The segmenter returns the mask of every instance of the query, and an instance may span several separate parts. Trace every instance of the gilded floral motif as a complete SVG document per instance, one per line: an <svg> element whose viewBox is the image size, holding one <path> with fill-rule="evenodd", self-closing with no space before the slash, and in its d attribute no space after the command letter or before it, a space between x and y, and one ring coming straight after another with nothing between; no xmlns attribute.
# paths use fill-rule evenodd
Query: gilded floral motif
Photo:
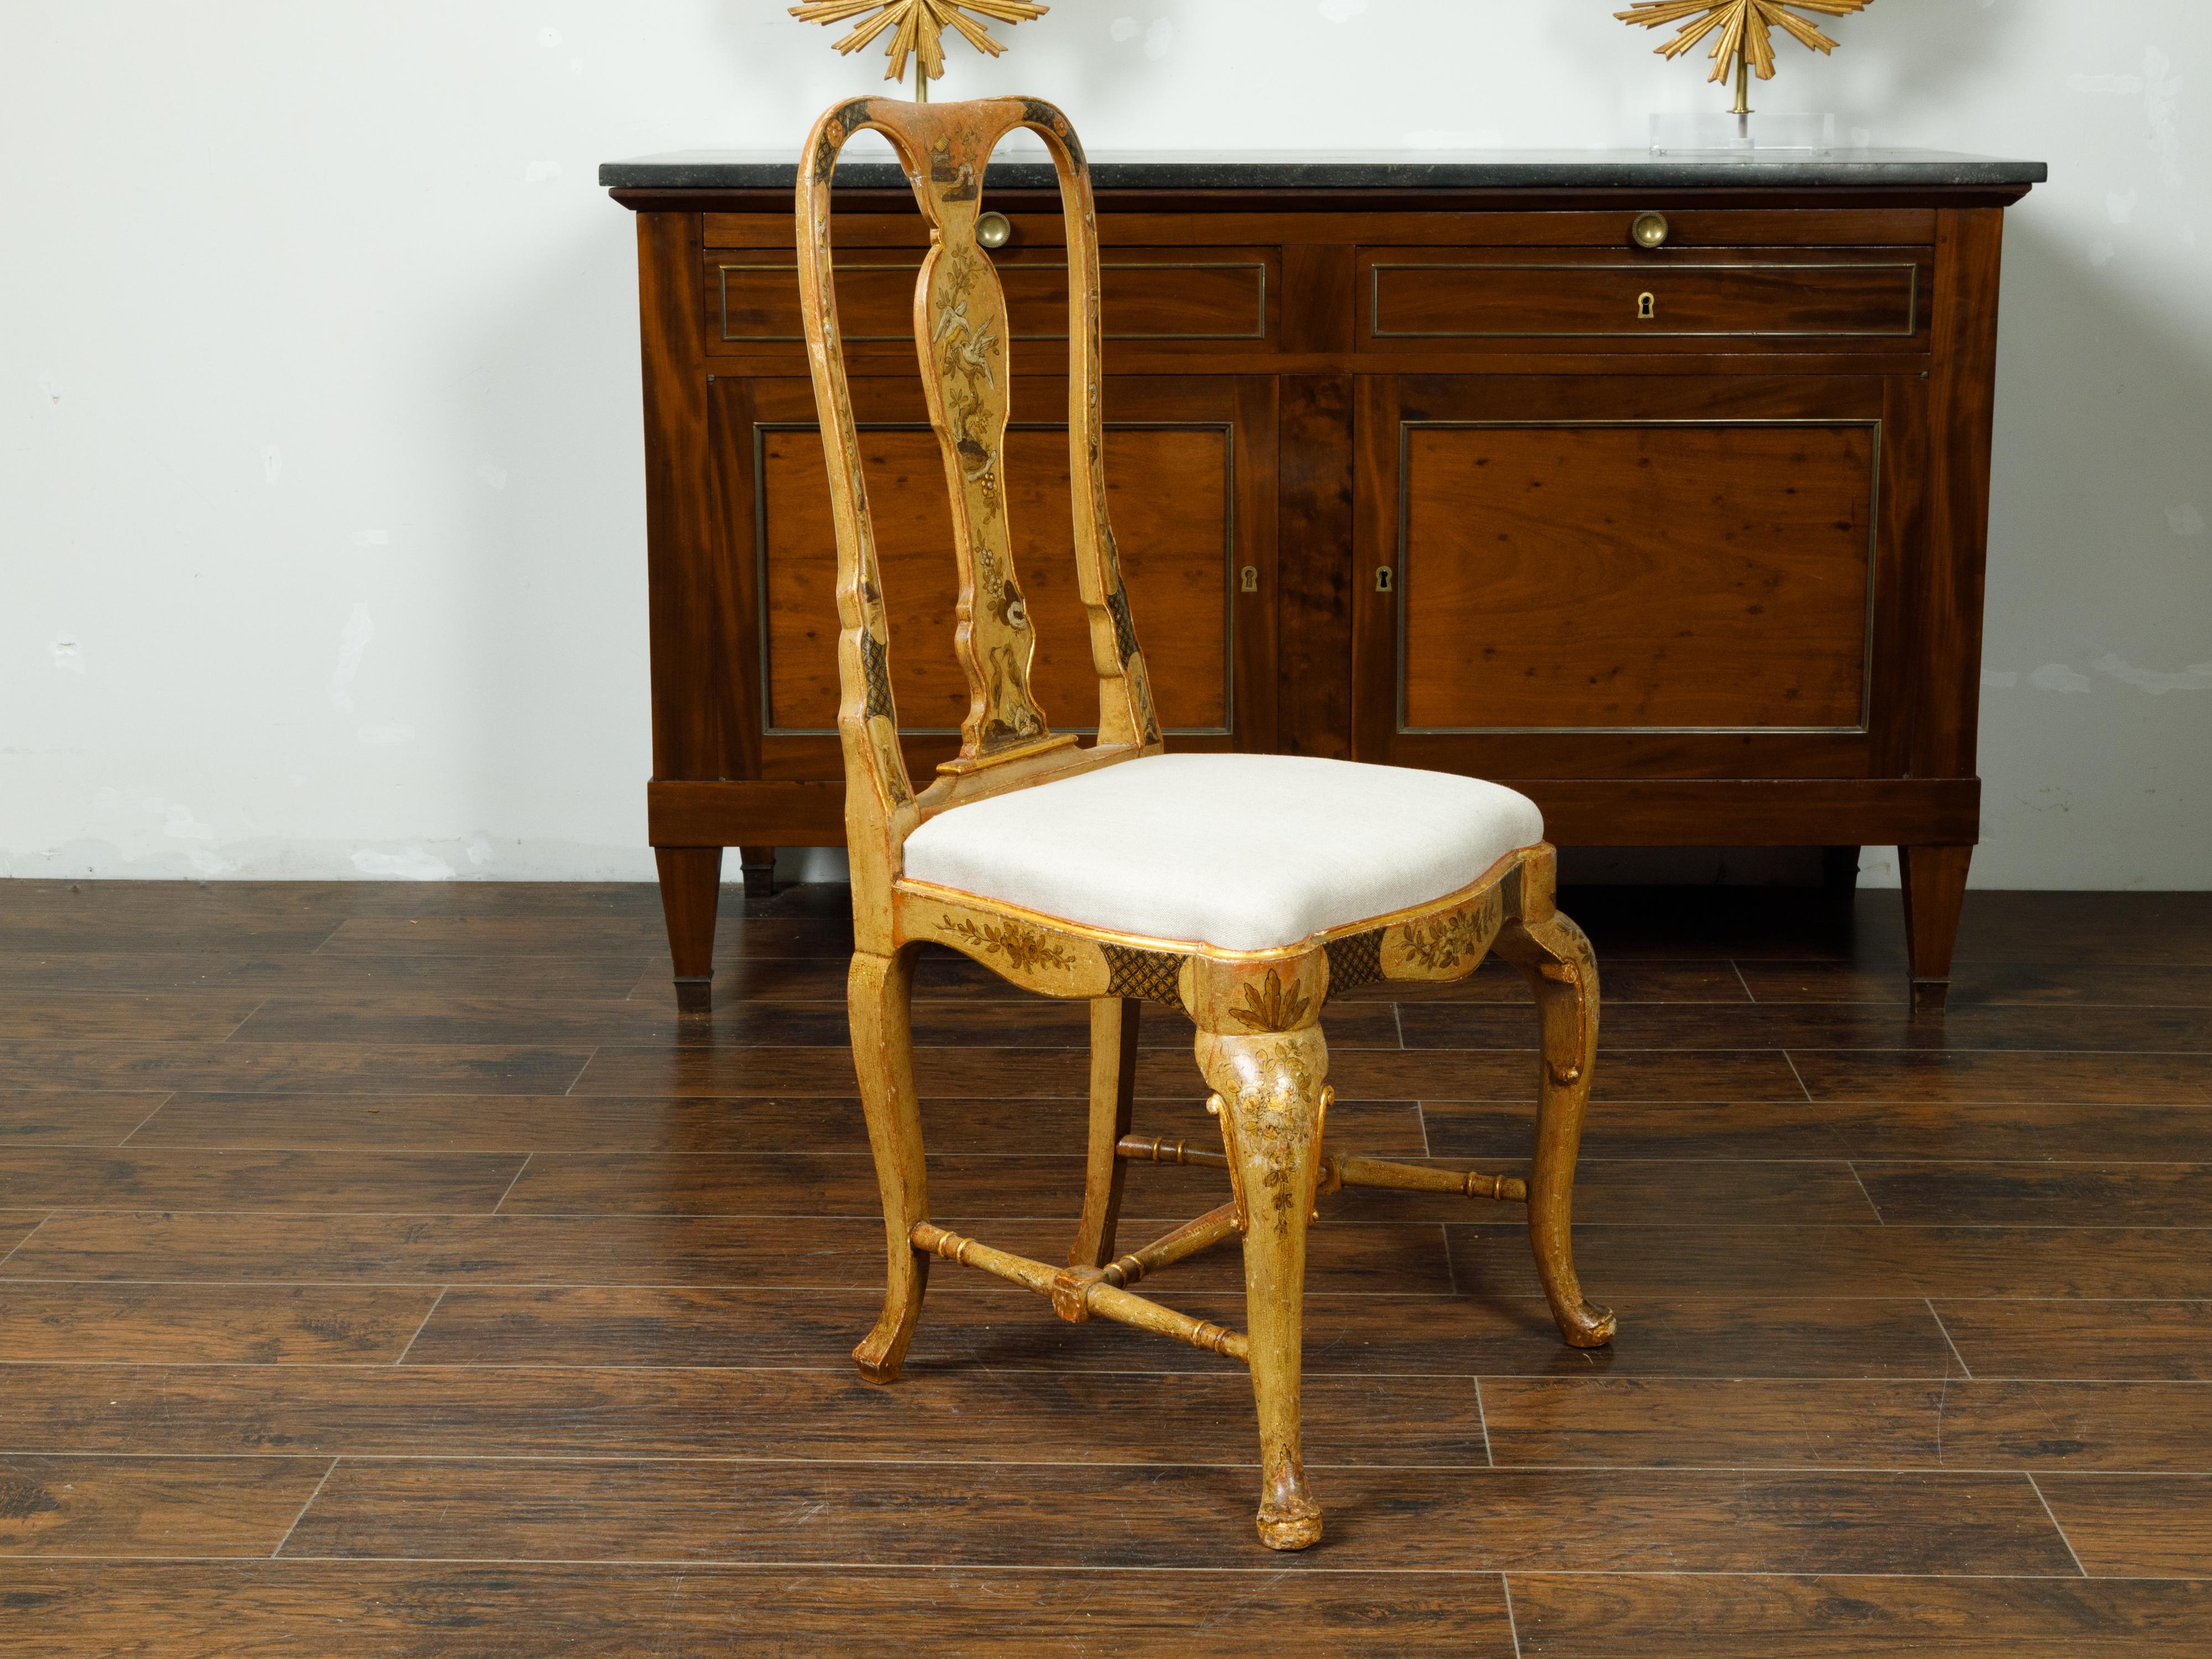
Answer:
<svg viewBox="0 0 2212 1659"><path fill-rule="evenodd" d="M947 930L986 955L1001 955L1016 971L1029 971L1042 967L1068 969L1076 965L1074 957L1042 933L1012 921L980 926L966 919L957 921L947 921Z"/></svg>
<svg viewBox="0 0 2212 1659"><path fill-rule="evenodd" d="M1401 935L1406 957L1420 966L1437 971L1446 971L1481 950L1483 942L1477 930L1477 912L1471 908L1405 924Z"/></svg>
<svg viewBox="0 0 2212 1659"><path fill-rule="evenodd" d="M1262 984L1246 983L1243 988L1243 1006L1231 1010L1231 1017L1250 1030L1270 1033L1288 1032L1297 1025L1310 1005L1308 998L1293 987L1285 987L1277 970L1270 968Z"/></svg>

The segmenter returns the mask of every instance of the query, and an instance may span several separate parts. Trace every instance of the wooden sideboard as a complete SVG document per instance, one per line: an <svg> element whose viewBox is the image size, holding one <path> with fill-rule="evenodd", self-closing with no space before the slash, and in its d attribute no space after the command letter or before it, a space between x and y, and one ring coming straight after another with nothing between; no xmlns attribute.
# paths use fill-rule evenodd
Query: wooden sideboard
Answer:
<svg viewBox="0 0 2212 1659"><path fill-rule="evenodd" d="M2002 210L2045 175L2042 165L1908 152L1858 152L1849 160L1757 163L1620 155L1094 161L1103 258L1110 510L1170 746L1307 753L1480 775L1525 791L1563 846L1822 846L1847 870L1863 843L1900 848L1915 1005L1941 1007L1979 810L1974 752ZM842 845L831 520L796 301L790 161L697 153L609 164L600 179L638 216L655 759L647 808L682 1003L707 1006L722 849L739 846L749 890L769 881L775 847ZM927 425L908 318L925 232L895 165L848 161L839 172L839 295L893 627L892 672L910 765L924 776L954 750L966 691L933 632L951 628L952 576L940 461ZM1036 684L1048 716L1080 730L1092 695L1066 532L1065 247L1048 166L1007 159L986 180L986 204L1008 221L997 260L1009 297L1015 380L1010 514L1040 647Z"/></svg>

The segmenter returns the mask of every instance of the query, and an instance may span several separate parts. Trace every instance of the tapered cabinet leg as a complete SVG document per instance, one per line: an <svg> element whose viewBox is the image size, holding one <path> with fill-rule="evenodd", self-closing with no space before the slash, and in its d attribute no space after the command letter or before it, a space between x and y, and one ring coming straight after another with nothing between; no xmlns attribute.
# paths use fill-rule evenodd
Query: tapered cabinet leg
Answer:
<svg viewBox="0 0 2212 1659"><path fill-rule="evenodd" d="M777 849L774 847L746 846L740 848L740 865L745 896L749 900L771 898L775 893L775 861Z"/></svg>
<svg viewBox="0 0 2212 1659"><path fill-rule="evenodd" d="M871 1382L888 1383L897 1378L919 1316L927 1280L927 1257L911 1244L912 1227L929 1216L918 1099L914 1081L910 1026L911 975L917 947L908 945L887 956L862 952L854 956L848 977L848 1007L853 1050L871 1146L878 1177L887 1244L887 1287L883 1311L875 1327L853 1352L861 1375Z"/></svg>
<svg viewBox="0 0 2212 1659"><path fill-rule="evenodd" d="M1539 1275L1562 1336L1574 1347L1594 1348L1610 1341L1617 1327L1613 1311L1584 1298L1572 1259L1571 1217L1573 1188L1583 1125L1589 1094L1598 1036L1598 981L1593 951L1582 931L1555 908L1535 920L1509 919L1495 942L1498 952L1518 969L1534 993L1540 1020L1539 1103L1537 1137L1528 1190L1528 1225Z"/></svg>
<svg viewBox="0 0 2212 1659"><path fill-rule="evenodd" d="M1091 1002L1090 1119L1083 1212L1068 1261L1073 1267L1103 1267L1112 1260L1127 1162L1117 1154L1117 1144L1131 1129L1136 1054L1141 1001L1109 996Z"/></svg>
<svg viewBox="0 0 2212 1659"><path fill-rule="evenodd" d="M1199 1065L1216 1094L1237 1204L1243 1217L1249 1357L1261 1438L1262 1481L1256 1523L1261 1542L1276 1550L1303 1550L1320 1541L1322 1510L1309 1489L1302 1460L1300 1411L1304 1273L1325 1109L1326 1048L1316 1019L1323 984L1318 954L1292 971L1261 975L1196 961Z"/></svg>
<svg viewBox="0 0 2212 1659"><path fill-rule="evenodd" d="M704 1014L711 1011L713 958L723 848L655 848L665 922L674 965L674 981L679 1012Z"/></svg>
<svg viewBox="0 0 2212 1659"><path fill-rule="evenodd" d="M1972 849L1972 846L1911 846L1899 849L1911 980L1911 991L1912 1012L1941 1013L1947 1006L1952 964Z"/></svg>

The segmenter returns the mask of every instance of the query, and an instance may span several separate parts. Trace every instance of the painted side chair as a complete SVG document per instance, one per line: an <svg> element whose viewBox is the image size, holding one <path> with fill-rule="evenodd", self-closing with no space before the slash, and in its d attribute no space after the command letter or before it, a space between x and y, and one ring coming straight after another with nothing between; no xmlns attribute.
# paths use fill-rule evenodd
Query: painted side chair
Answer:
<svg viewBox="0 0 2212 1659"><path fill-rule="evenodd" d="M1299 1410L1303 1276L1316 1200L1346 1186L1382 1187L1524 1202L1540 1275L1563 1336L1579 1348L1607 1343L1614 1316L1583 1298L1570 1254L1571 1183L1597 1039L1597 978L1588 940L1553 905L1554 856L1534 805L1511 790L1468 778L1319 759L1240 754L1165 754L1108 518L1103 472L1098 263L1091 191L1081 146L1060 110L1031 99L937 104L860 98L830 108L811 133L798 179L799 284L838 540L840 714L856 946L848 979L851 1038L886 1220L890 1282L882 1316L854 1355L870 1381L894 1382L915 1328L933 1255L997 1275L1047 1296L1061 1318L1119 1320L1249 1364L1262 1449L1259 1535L1278 1550L1316 1543L1322 1522L1301 1464ZM888 664L888 629L838 323L831 255L831 177L842 147L864 127L890 138L933 234L915 289L915 327L929 410L946 466L959 585L954 642L971 692L959 753L917 793L901 752ZM1067 1267L1055 1267L954 1234L931 1221L912 1059L908 1002L916 951L927 941L951 946L1025 989L1091 1003L1091 1129L1082 1215ZM1531 1174L1523 1179L1369 1160L1324 1146L1328 1058L1319 1018L1331 994L1374 981L1463 979L1493 945L1533 986L1540 1024L1539 1114ZM1041 134L1055 161L1065 215L1070 278L1070 434L1075 556L1100 695L1094 744L1051 732L1028 686L1033 633L1011 558L1004 461L1010 366L1003 291L975 237L982 174L996 141L1017 126ZM1187 1013L1222 1136L1220 1152L1135 1136L1130 1121L1139 1006L1148 997ZM1127 1159L1162 1158L1224 1169L1230 1201L1136 1251L1115 1256L1115 1224ZM1246 1332L1196 1320L1129 1290L1145 1276L1233 1236L1242 1237L1247 1293Z"/></svg>

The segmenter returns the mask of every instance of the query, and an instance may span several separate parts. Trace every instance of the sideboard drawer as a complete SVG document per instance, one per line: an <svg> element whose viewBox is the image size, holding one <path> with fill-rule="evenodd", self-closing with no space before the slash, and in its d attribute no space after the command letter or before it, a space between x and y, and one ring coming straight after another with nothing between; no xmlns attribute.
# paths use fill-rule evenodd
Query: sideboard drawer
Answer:
<svg viewBox="0 0 2212 1659"><path fill-rule="evenodd" d="M1276 248L1122 248L1108 251L1101 261L1102 307L1107 339L1236 343L1264 348L1273 341L1279 304L1279 254ZM795 261L778 250L731 250L711 253L706 263L707 341L711 352L743 353L796 349L802 341ZM923 254L920 249L863 247L842 255L835 266L840 316L848 348L895 343L911 353L913 295ZM993 260L1006 294L1012 334L1015 340L1060 340L1067 336L1066 270L1064 248L1008 249Z"/></svg>
<svg viewBox="0 0 2212 1659"><path fill-rule="evenodd" d="M1923 251L1901 248L1877 250L1687 250L1663 252L1476 249L1367 249L1361 252L1364 344L1373 350L1433 350L1440 341L1524 349L1528 342L1577 338L1662 343L1698 350L1714 339L1832 343L1853 349L1924 346L1928 322Z"/></svg>

